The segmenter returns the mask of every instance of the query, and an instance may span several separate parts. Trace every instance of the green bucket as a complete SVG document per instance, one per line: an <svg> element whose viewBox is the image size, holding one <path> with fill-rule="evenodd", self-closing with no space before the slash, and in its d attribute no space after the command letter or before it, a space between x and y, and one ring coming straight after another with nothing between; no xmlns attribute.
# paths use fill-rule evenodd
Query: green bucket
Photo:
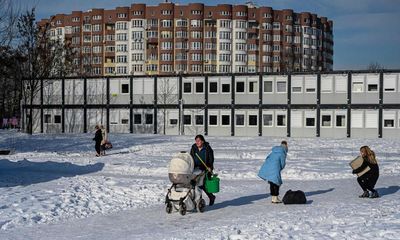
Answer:
<svg viewBox="0 0 400 240"><path fill-rule="evenodd" d="M206 173L205 184L204 182L205 186L206 192L211 193L218 193L219 191L219 187L220 179L216 176L218 175L212 175L210 179L207 175Z"/></svg>

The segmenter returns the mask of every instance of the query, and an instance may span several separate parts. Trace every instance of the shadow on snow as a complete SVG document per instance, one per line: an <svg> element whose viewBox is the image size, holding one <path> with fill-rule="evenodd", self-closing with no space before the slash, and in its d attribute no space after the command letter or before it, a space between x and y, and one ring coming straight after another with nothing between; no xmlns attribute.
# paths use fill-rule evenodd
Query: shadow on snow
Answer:
<svg viewBox="0 0 400 240"><path fill-rule="evenodd" d="M64 177L71 177L97 172L102 170L104 166L104 163L99 163L81 166L67 162L54 162L50 161L42 162L32 162L25 159L17 162L10 161L6 159L0 159L0 188L6 187L25 186L55 180Z"/></svg>
<svg viewBox="0 0 400 240"><path fill-rule="evenodd" d="M382 196L393 194L400 190L400 186L388 186L390 187L382 188L378 188L376 189L381 197Z"/></svg>
<svg viewBox="0 0 400 240"><path fill-rule="evenodd" d="M230 200L219 203L217 203L214 205L208 208L211 212L211 210L215 210L223 208L230 206L239 206L251 204L255 202L256 201L267 198L271 195L269 194L255 194L257 195L253 195L245 196ZM311 192L304 192L307 197L319 194L323 194L334 190L334 188L329 188L331 189L313 191ZM306 204L310 204L314 201L312 200L307 200Z"/></svg>

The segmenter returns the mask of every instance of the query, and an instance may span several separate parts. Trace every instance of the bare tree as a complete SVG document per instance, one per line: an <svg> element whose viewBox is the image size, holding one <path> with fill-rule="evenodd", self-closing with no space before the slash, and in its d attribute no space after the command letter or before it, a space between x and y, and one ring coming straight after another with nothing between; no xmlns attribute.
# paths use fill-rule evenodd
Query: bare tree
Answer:
<svg viewBox="0 0 400 240"><path fill-rule="evenodd" d="M42 24L37 24L35 16L35 9L33 9L20 16L17 26L18 26L19 38L19 50L24 59L22 63L22 71L25 75L25 78L22 90L24 101L32 106L36 97L41 87L41 80L48 79L49 77L56 76L60 77L66 74L66 71L64 66L65 62L65 47L61 39L50 39L51 20ZM27 132L32 135L33 128L33 109L31 107L26 115L28 120L27 125Z"/></svg>
<svg viewBox="0 0 400 240"><path fill-rule="evenodd" d="M384 66L377 62L372 62L368 65L367 70L376 71L384 70Z"/></svg>
<svg viewBox="0 0 400 240"><path fill-rule="evenodd" d="M17 6L16 8L15 1L7 0L0 0L0 46L4 47L5 46L10 46L12 43L16 38L16 24L18 20L19 10Z"/></svg>
<svg viewBox="0 0 400 240"><path fill-rule="evenodd" d="M16 24L19 12L16 1L6 0L0 0L0 73L0 96L0 118L15 116L19 115L20 84L21 74L19 62L22 60L14 45L16 38Z"/></svg>
<svg viewBox="0 0 400 240"><path fill-rule="evenodd" d="M158 92L157 100L158 104L166 105L169 104L177 103L178 96L177 93L177 85L170 84L170 83L169 79L159 79L162 81L159 81L158 86L159 94ZM166 132L166 109L165 106L162 110L163 118L163 133L165 136ZM156 118L155 121L157 120Z"/></svg>

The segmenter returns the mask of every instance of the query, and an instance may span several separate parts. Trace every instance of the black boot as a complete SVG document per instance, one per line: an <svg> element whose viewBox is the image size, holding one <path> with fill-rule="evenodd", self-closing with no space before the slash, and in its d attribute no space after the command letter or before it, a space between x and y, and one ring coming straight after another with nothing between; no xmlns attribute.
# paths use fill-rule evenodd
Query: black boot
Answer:
<svg viewBox="0 0 400 240"><path fill-rule="evenodd" d="M368 191L364 191L363 194L362 194L358 197L363 198L368 198L369 196L369 192Z"/></svg>
<svg viewBox="0 0 400 240"><path fill-rule="evenodd" d="M209 206L215 205L214 204L216 197L216 196L210 193L208 194L209 200Z"/></svg>
<svg viewBox="0 0 400 240"><path fill-rule="evenodd" d="M377 191L375 190L373 190L371 195L370 198L379 198L380 197Z"/></svg>

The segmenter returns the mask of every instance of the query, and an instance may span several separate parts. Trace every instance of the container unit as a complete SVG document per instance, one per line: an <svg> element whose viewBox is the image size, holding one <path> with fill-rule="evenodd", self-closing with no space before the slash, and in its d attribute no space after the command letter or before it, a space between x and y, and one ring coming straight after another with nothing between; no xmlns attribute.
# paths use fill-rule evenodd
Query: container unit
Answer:
<svg viewBox="0 0 400 240"><path fill-rule="evenodd" d="M87 104L106 104L107 102L107 83L105 78L101 78L99 79L87 79Z"/></svg>
<svg viewBox="0 0 400 240"><path fill-rule="evenodd" d="M235 136L258 136L258 123L259 125L258 116L258 109L241 109L239 110L235 110L235 116L234 120L235 128Z"/></svg>
<svg viewBox="0 0 400 240"><path fill-rule="evenodd" d="M61 109L44 109L43 112L43 132L46 133L60 133L62 130L62 114Z"/></svg>
<svg viewBox="0 0 400 240"><path fill-rule="evenodd" d="M292 75L291 78L291 104L316 104L317 102L317 76L315 75Z"/></svg>
<svg viewBox="0 0 400 240"><path fill-rule="evenodd" d="M129 104L130 102L130 79L128 78L111 78L109 79L110 83L110 104Z"/></svg>
<svg viewBox="0 0 400 240"><path fill-rule="evenodd" d="M98 108L94 108L92 109L87 109L87 131L89 132L93 132L95 131L95 127L97 124L101 124L105 127L106 127L107 121L106 112L107 112L105 108L104 109Z"/></svg>
<svg viewBox="0 0 400 240"><path fill-rule="evenodd" d="M351 99L352 104L378 104L379 102L379 74L377 73L374 73L370 74L352 74L352 86L351 84L352 92L352 101Z"/></svg>
<svg viewBox="0 0 400 240"><path fill-rule="evenodd" d="M182 80L183 87L182 88L182 97L185 105L186 104L204 104L205 102L205 81L204 77L183 77Z"/></svg>
<svg viewBox="0 0 400 240"><path fill-rule="evenodd" d="M356 110L352 109L351 112L351 137L358 138L377 138L378 136L378 110L372 109L365 110L363 109L358 109Z"/></svg>
<svg viewBox="0 0 400 240"><path fill-rule="evenodd" d="M129 109L110 109L110 119L109 130L110 132L119 133L129 133L130 127L130 118L129 120L130 113Z"/></svg>
<svg viewBox="0 0 400 240"><path fill-rule="evenodd" d="M165 127L165 134L168 135L179 135L179 110L177 109L160 109L158 113L158 115L161 120L160 124L161 128L160 134L164 134L164 125Z"/></svg>
<svg viewBox="0 0 400 240"><path fill-rule="evenodd" d="M321 109L320 116L320 137L331 138L346 138L347 136L347 110L345 109Z"/></svg>
<svg viewBox="0 0 400 240"><path fill-rule="evenodd" d="M386 104L399 104L400 100L400 74L396 73L385 73L383 77L383 103Z"/></svg>
<svg viewBox="0 0 400 240"><path fill-rule="evenodd" d="M232 77L228 76L214 76L212 77L208 77L208 86L209 84L208 91L209 89L208 98L208 104L231 104L232 95L231 94L232 88L231 83Z"/></svg>
<svg viewBox="0 0 400 240"><path fill-rule="evenodd" d="M231 110L229 109L210 109L208 112L208 135L213 136L230 136L231 134Z"/></svg>
<svg viewBox="0 0 400 240"><path fill-rule="evenodd" d="M236 76L235 79L235 104L258 104L259 100L259 76Z"/></svg>
<svg viewBox="0 0 400 240"><path fill-rule="evenodd" d="M383 110L382 130L382 134L384 138L398 138L400 135L400 111L395 109L393 110L389 109L391 110Z"/></svg>
<svg viewBox="0 0 400 240"><path fill-rule="evenodd" d="M65 109L65 132L68 133L82 133L84 128L84 120L83 116L84 112L83 109ZM61 132L61 128L59 129L60 131L58 132Z"/></svg>
<svg viewBox="0 0 400 240"><path fill-rule="evenodd" d="M316 135L316 126L317 122L316 117L316 110L312 109L292 109L291 112L291 137L315 137Z"/></svg>
<svg viewBox="0 0 400 240"><path fill-rule="evenodd" d="M347 100L348 76L347 74L324 74L322 75L321 76L321 99L320 103L323 104L347 104Z"/></svg>
<svg viewBox="0 0 400 240"><path fill-rule="evenodd" d="M263 76L263 88L262 86L263 92L263 99L262 103L265 104L287 104L288 94L287 96L288 90L288 77L286 76L280 75L276 76L272 75L266 75L268 76Z"/></svg>
<svg viewBox="0 0 400 240"><path fill-rule="evenodd" d="M65 79L65 104L83 104L84 102L84 80L82 79Z"/></svg>
<svg viewBox="0 0 400 240"><path fill-rule="evenodd" d="M179 96L178 97L179 85L179 79L176 77L161 77L157 78L157 104L160 105L168 105L173 104L177 105Z"/></svg>
<svg viewBox="0 0 400 240"><path fill-rule="evenodd" d="M285 109L266 109L262 111L262 135L264 136L285 137L287 136L287 110Z"/></svg>
<svg viewBox="0 0 400 240"><path fill-rule="evenodd" d="M61 104L62 102L62 80L58 80L43 81L43 104L47 105L56 104ZM40 100L40 96L38 96L39 98ZM41 94L36 94L39 95Z"/></svg>
<svg viewBox="0 0 400 240"><path fill-rule="evenodd" d="M140 109L133 109L133 133L136 134L150 134L154 132L154 120L155 122L154 115L154 110L151 108L142 108Z"/></svg>
<svg viewBox="0 0 400 240"><path fill-rule="evenodd" d="M148 78L142 77L138 78L133 78L133 104L153 104L154 102L154 78L152 77Z"/></svg>
<svg viewBox="0 0 400 240"><path fill-rule="evenodd" d="M204 124L204 110L202 109L184 109L183 117L184 131L184 135L191 135L204 134L204 129L205 131Z"/></svg>

